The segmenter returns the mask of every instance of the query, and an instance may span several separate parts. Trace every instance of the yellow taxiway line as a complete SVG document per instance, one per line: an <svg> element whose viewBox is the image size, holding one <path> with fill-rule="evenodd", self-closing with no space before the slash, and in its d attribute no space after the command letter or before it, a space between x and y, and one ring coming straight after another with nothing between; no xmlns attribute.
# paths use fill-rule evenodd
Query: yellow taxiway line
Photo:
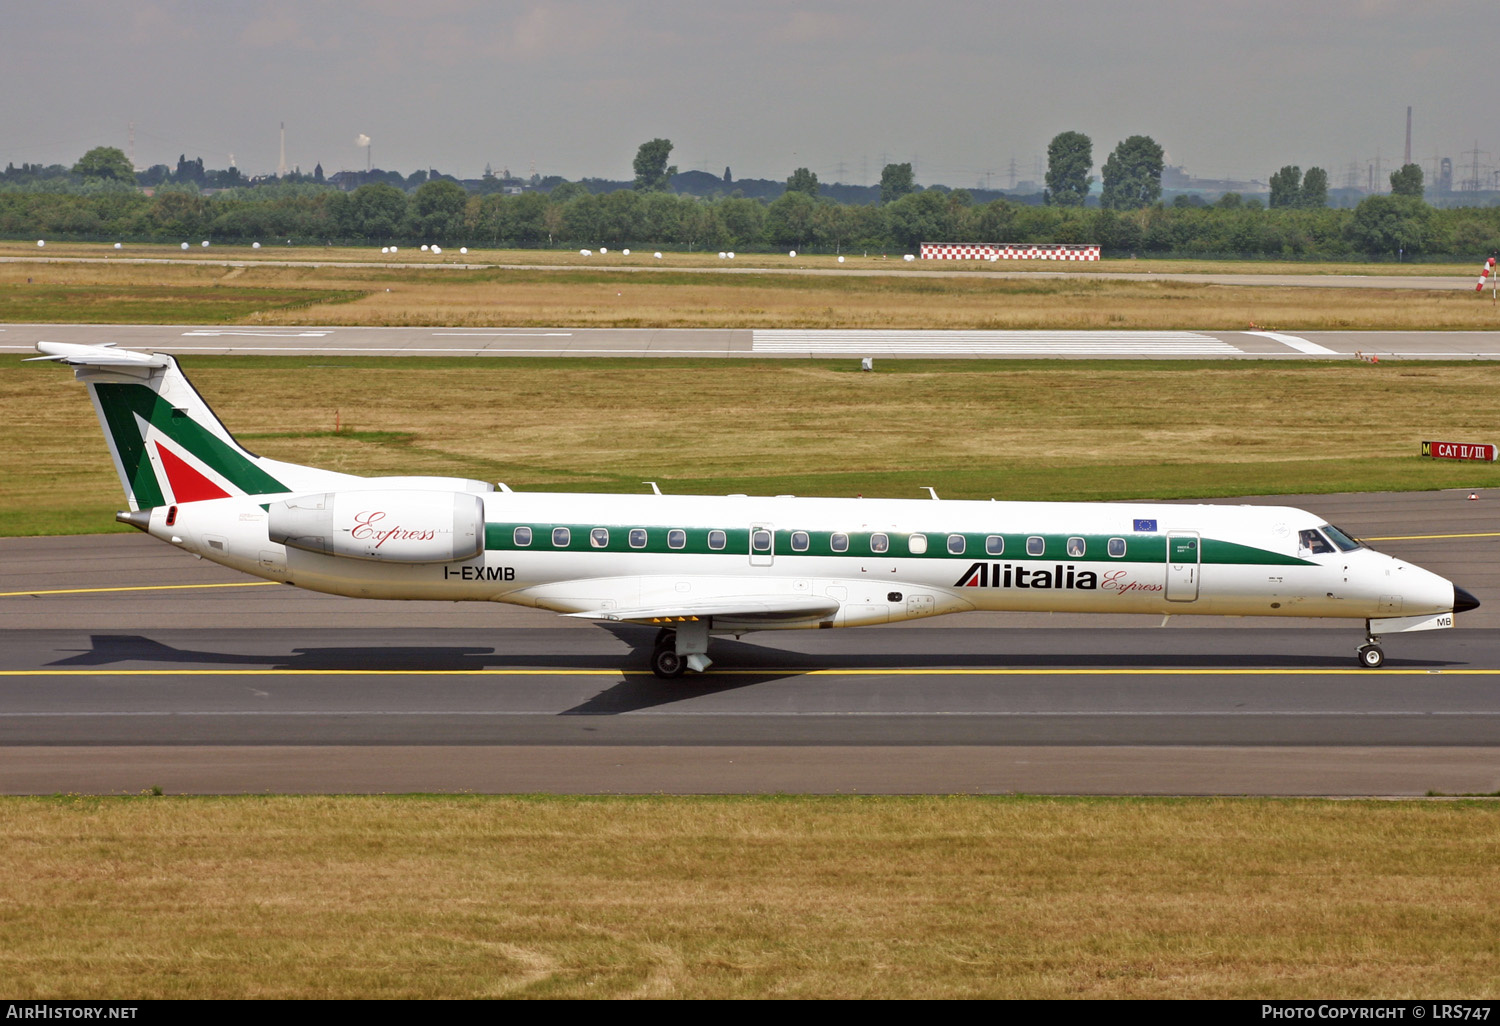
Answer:
<svg viewBox="0 0 1500 1026"><path fill-rule="evenodd" d="M1375 542L1410 540L1429 540L1500 537L1500 532L1481 532L1479 533L1465 533L1400 536L1366 537L1360 539L1364 541Z"/></svg>
<svg viewBox="0 0 1500 1026"><path fill-rule="evenodd" d="M38 590L6 592L0 593L0 597L37 596L45 595L166 590L252 587L278 584L280 581L255 581L201 584L132 586L93 588Z"/></svg>

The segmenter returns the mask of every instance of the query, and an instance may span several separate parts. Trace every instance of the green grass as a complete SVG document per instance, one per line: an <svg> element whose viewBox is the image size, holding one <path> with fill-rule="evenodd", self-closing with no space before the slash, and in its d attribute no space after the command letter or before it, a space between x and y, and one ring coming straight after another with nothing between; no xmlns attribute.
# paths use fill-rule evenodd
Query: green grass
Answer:
<svg viewBox="0 0 1500 1026"><path fill-rule="evenodd" d="M0 283L0 322L21 323L233 323L258 313L303 309L318 304L349 302L362 297L363 292L348 290L172 285L90 285L30 284L22 283Z"/></svg>

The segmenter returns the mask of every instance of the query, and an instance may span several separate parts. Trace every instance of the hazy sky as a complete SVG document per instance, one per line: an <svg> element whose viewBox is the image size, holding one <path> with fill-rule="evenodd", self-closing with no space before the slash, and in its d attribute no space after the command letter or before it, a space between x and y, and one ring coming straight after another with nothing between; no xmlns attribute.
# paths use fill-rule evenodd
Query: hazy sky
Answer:
<svg viewBox="0 0 1500 1026"><path fill-rule="evenodd" d="M913 161L922 183L1009 185L1010 162L1027 179L1053 134L1072 128L1093 138L1096 165L1128 134L1150 134L1194 176L1264 178L1283 164L1326 167L1334 185L1379 156L1387 172L1401 163L1407 104L1414 107L1413 158L1428 163L1436 152L1467 168L1476 142L1485 166L1500 157L1497 0L1029 0L1023 3L940 0L514 0L303 0L131 0L8 0L0 43L0 160L71 164L92 145L126 146L132 121L136 164L174 163L179 153L253 174L276 170L279 122L285 121L288 165L363 168L357 134L371 136L375 165L407 172L429 166L463 177L478 176L487 162L513 172L627 178L638 143L659 135L674 141L673 163L741 177L785 178L795 166L810 166L824 181L877 182L882 161Z"/></svg>

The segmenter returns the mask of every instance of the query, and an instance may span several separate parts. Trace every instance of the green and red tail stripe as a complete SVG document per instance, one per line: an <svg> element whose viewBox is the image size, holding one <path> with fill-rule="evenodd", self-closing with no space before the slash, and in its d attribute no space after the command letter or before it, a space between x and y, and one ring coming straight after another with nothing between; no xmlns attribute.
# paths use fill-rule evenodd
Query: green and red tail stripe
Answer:
<svg viewBox="0 0 1500 1026"><path fill-rule="evenodd" d="M102 420L109 434L125 486L137 508L231 496L283 493L288 487L260 467L255 458L225 436L216 419L211 422L217 433L194 417L196 409L175 406L146 384L89 381Z"/></svg>
<svg viewBox="0 0 1500 1026"><path fill-rule="evenodd" d="M237 443L184 376L173 357L117 349L112 347L43 342L36 346L45 356L36 359L60 361L74 368L76 377L88 387L132 510L219 498L286 493L289 489L283 478L289 474L303 483L321 472L254 456Z"/></svg>

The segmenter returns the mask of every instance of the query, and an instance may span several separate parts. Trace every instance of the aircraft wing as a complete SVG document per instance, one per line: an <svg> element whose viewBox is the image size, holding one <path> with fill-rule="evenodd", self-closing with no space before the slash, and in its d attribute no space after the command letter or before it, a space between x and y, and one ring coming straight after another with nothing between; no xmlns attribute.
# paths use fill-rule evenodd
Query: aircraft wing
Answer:
<svg viewBox="0 0 1500 1026"><path fill-rule="evenodd" d="M732 597L732 596L643 607L579 612L564 615L573 617L654 624L718 618L737 620L791 621L814 619L835 613L839 607L838 600L825 597L761 596Z"/></svg>

